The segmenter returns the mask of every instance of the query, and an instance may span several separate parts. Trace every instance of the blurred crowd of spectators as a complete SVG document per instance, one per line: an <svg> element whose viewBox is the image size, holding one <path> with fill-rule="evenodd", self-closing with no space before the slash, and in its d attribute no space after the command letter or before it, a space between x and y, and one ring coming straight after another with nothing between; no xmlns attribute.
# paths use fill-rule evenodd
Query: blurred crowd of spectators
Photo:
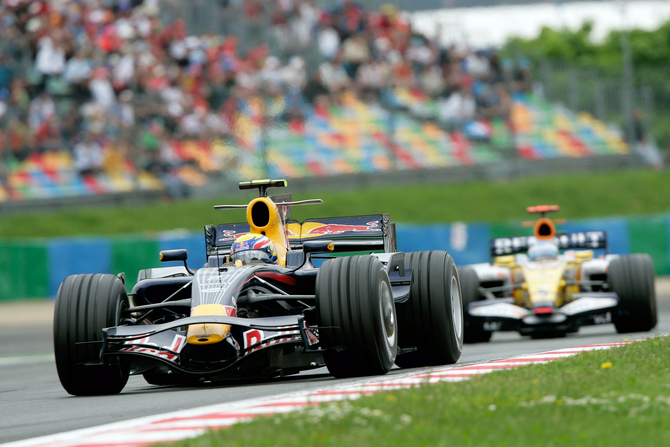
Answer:
<svg viewBox="0 0 670 447"><path fill-rule="evenodd" d="M390 5L377 12L366 11L353 1L346 0L334 9L326 9L312 0L217 0L203 4L231 17L241 17L253 41L241 43L235 35L191 34L184 20L161 21L163 9L175 8L178 0L0 0L0 148L20 162L34 153L57 149L71 150L78 171L85 174L106 170L148 169L160 177L180 162L171 150L171 142L188 139L235 138L236 117L248 107L250 97L283 97L280 120L304 119L312 108L325 108L340 101L342 92L353 91L364 100L377 101L387 92L403 88L437 100L441 125L453 127L472 119L508 116L511 92L528 90L530 84L528 63L501 60L495 51L470 51L453 46L447 47L412 30L407 16ZM319 53L316 61L302 57L308 49Z"/></svg>

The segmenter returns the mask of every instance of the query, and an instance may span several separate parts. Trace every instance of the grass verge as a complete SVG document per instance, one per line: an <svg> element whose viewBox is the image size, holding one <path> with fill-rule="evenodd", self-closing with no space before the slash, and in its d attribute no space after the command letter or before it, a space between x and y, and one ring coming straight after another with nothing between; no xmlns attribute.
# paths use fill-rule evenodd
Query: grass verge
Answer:
<svg viewBox="0 0 670 447"><path fill-rule="evenodd" d="M590 352L547 364L522 367L515 370L495 372L463 382L426 385L412 389L381 393L354 401L320 405L295 413L258 419L220 431L212 431L198 438L165 445L173 447L256 446L284 446L297 445L344 446L592 446L670 445L670 337L665 336L609 350Z"/></svg>
<svg viewBox="0 0 670 447"><path fill-rule="evenodd" d="M526 219L525 207L540 204L559 204L561 208L560 216L568 219L622 215L654 214L670 211L670 202L662 192L670 190L670 177L667 173L647 170L628 170L594 174L566 174L502 182L475 182L459 184L431 184L397 185L335 192L314 190L306 193L289 188L285 192L292 192L295 199L324 198L324 205L297 207L292 211L292 217L301 220L311 217L318 217L381 213L390 213L394 222L409 223L442 223L458 221L469 222L503 222ZM73 210L47 214L35 213L0 217L0 237L50 237L80 235L112 235L183 229L199 231L204 224L244 221L244 211L216 211L211 207L216 204L245 202L245 197L237 196L233 198L220 197L205 201L184 201L139 207ZM252 199L254 195L250 193L246 200Z"/></svg>

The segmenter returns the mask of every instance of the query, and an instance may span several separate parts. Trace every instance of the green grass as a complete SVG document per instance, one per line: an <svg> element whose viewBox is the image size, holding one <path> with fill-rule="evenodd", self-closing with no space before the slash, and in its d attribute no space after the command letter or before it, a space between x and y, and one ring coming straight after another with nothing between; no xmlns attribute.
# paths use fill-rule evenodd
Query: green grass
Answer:
<svg viewBox="0 0 670 447"><path fill-rule="evenodd" d="M399 185L340 191L311 191L307 194L288 188L285 192L293 192L294 199L323 198L325 205L294 207L292 217L300 220L304 218L379 213L389 213L394 221L404 223L441 223L457 221L503 222L526 219L525 207L540 204L560 204L561 210L558 216L570 219L619 215L634 215L670 212L670 201L667 194L670 189L670 174L642 169L593 174L565 174L502 182L476 182L457 184L431 184ZM109 235L184 229L199 231L204 224L241 221L245 219L243 211L214 211L212 205L228 203L243 203L254 197L250 192L248 196L222 197L204 201L186 201L131 208L83 209L48 214L44 213L4 216L0 218L0 237L47 237L77 235Z"/></svg>
<svg viewBox="0 0 670 447"><path fill-rule="evenodd" d="M426 385L412 389L381 393L357 400L311 407L298 413L262 418L190 440L161 445L176 447L252 446L259 447L304 445L331 446L588 446L626 447L651 445L656 446L670 446L670 337L657 337L647 341L605 351L595 351L543 365L533 365L510 371L499 371L463 382Z"/></svg>

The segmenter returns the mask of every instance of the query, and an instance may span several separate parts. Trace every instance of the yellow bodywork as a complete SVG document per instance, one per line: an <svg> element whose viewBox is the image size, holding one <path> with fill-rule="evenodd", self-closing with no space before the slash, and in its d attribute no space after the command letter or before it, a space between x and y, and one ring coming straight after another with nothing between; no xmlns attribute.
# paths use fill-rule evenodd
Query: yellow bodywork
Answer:
<svg viewBox="0 0 670 447"><path fill-rule="evenodd" d="M527 306L532 308L534 303L551 301L558 307L563 303L563 291L565 284L563 277L568 263L563 261L549 261L547 262L535 263L531 266L527 265L521 266L522 271L525 279L525 289L527 293Z"/></svg>
<svg viewBox="0 0 670 447"><path fill-rule="evenodd" d="M573 257L564 258L556 260L537 262L525 264L518 264L513 255L495 257L493 265L510 269L511 273L512 283L521 285L512 292L517 305L528 308L533 308L534 304L540 302L552 302L557 308L573 300L572 295L580 292L579 285L567 285L566 277L570 277L570 272L574 272L571 279L579 282L579 266L584 262L593 259L593 250L576 251Z"/></svg>
<svg viewBox="0 0 670 447"><path fill-rule="evenodd" d="M198 324L188 326L187 337L187 343L191 344L200 345L212 344L220 342L225 339L231 330L231 326L226 324ZM222 304L204 304L199 305L192 309L191 316L213 316L211 315L223 316L227 315L225 308Z"/></svg>
<svg viewBox="0 0 670 447"><path fill-rule="evenodd" d="M495 258L494 263L495 266L511 268L515 268L513 267L516 266L515 256L513 255L508 255L506 256L499 256Z"/></svg>
<svg viewBox="0 0 670 447"><path fill-rule="evenodd" d="M250 202L247 208L246 216L252 233L263 234L272 240L275 246L277 252L278 264L282 266L286 266L286 255L288 245L285 232L277 206L272 200L266 197L258 197ZM266 225L260 226L255 225L252 216L252 212L254 205L261 201L267 206L269 213L269 219Z"/></svg>
<svg viewBox="0 0 670 447"><path fill-rule="evenodd" d="M302 228L301 224L299 223L291 222L293 223L287 223L286 226L286 232L288 236L289 239L300 239Z"/></svg>

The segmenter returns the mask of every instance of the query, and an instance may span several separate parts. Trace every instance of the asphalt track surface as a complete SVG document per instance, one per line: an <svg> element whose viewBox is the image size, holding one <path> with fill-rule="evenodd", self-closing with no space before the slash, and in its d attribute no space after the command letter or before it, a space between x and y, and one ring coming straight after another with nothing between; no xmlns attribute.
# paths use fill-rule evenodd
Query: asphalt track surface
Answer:
<svg viewBox="0 0 670 447"><path fill-rule="evenodd" d="M253 383L236 383L214 386L206 385L195 387L157 387L149 385L140 377L131 377L127 386L120 395L96 397L74 397L67 394L60 385L52 355L52 337L50 319L51 308L42 303L23 305L0 305L0 443L8 442L78 429L150 415L220 403L271 396L276 394L319 389L346 383L352 379L335 379L323 368L294 376ZM612 325L587 327L564 338L535 340L512 333L495 333L490 343L466 345L459 363L475 362L578 346L646 337L658 333L670 333L670 281L664 279L657 282L659 313L659 323L652 333L617 334ZM396 370L390 371L391 375L408 370Z"/></svg>

